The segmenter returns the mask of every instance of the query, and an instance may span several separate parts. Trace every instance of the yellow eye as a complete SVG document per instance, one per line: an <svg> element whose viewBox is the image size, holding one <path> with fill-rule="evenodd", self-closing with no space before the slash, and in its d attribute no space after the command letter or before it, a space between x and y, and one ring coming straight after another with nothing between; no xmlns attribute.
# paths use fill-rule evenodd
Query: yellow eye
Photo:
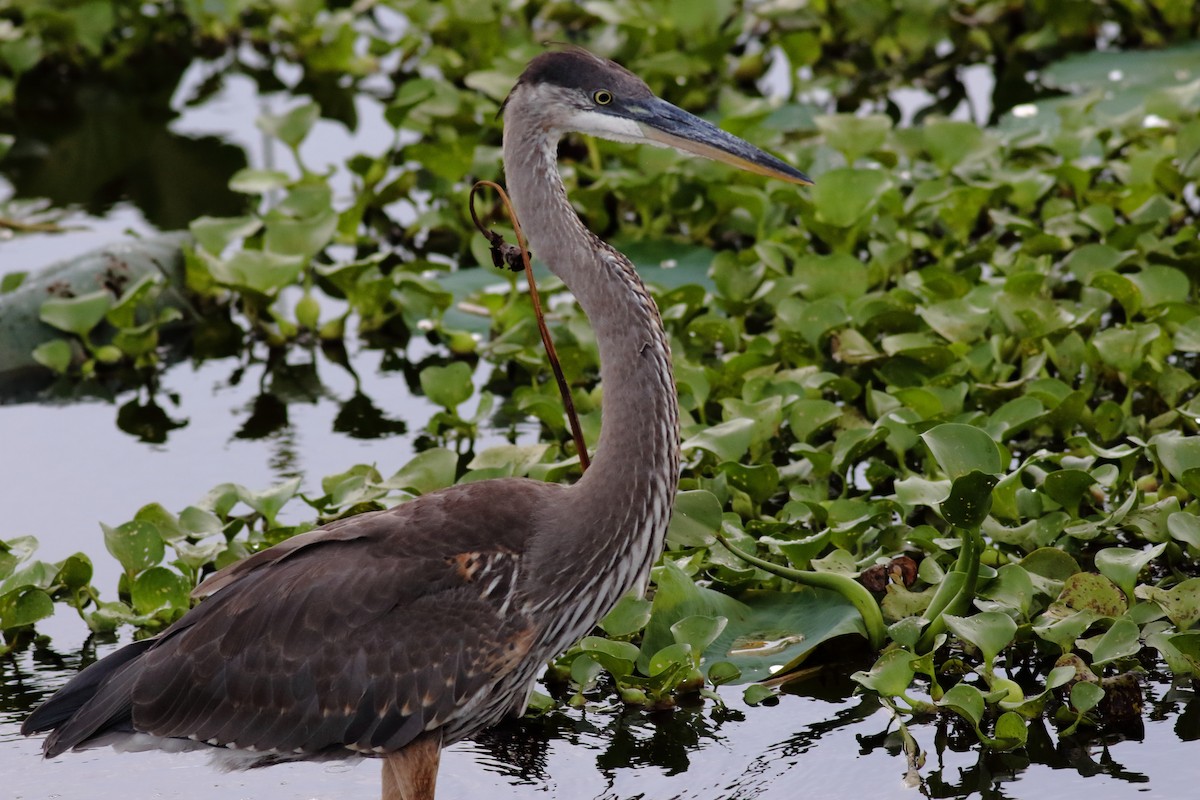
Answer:
<svg viewBox="0 0 1200 800"><path fill-rule="evenodd" d="M613 95L608 90L597 90L593 95L594 101L599 105L607 105L611 103L613 99Z"/></svg>

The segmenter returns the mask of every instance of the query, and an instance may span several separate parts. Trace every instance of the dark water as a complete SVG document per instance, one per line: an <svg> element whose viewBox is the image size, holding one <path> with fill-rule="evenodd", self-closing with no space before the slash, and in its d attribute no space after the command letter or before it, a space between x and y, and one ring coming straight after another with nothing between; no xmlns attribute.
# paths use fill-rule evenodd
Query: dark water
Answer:
<svg viewBox="0 0 1200 800"><path fill-rule="evenodd" d="M855 697L846 673L863 665L841 665L793 687L772 707L748 707L735 687L721 690L726 706L711 703L654 715L608 707L568 710L509 726L450 749L444 756L439 798L692 798L906 798L921 797L1035 798L1086 795L1091 799L1194 797L1191 755L1200 736L1200 703L1192 692L1148 681L1145 726L1108 741L1059 738L1036 722L1027 748L1017 754L985 754L948 720L916 721L910 729L927 756L919 787L905 784L906 762L894 719L871 698ZM121 523L148 501L179 510L219 482L234 481L258 489L299 474L310 489L322 475L365 461L388 475L408 459L431 410L412 397L413 365L430 354L418 339L401 352L358 351L341 364L318 353L295 353L285 365L240 357L175 365L153 389L125 389L86 401L0 405L0 538L31 534L42 540L41 558L54 561L80 549L96 557L96 585L111 593L119 567L104 554L98 522ZM251 122L260 110L288 105L286 95L260 93L253 80L200 63L178 66L137 93L85 85L65 108L46 107L22 121L13 155L0 166L0 196L47 197L80 229L63 236L31 236L0 243L0 273L37 267L113 240L129 229L145 233L180 227L199 215L237 213L239 200L224 189L228 176L243 166L272 166L280 155L266 147ZM0 662L0 798L261 798L368 798L378 795L377 764L299 764L234 774L215 772L202 754L117 753L104 749L43 761L36 742L19 737L19 720L78 669L87 632L66 612L40 626L52 642ZM305 144L306 163L318 169L352 151L381 151L392 139L377 102L356 96L340 115L355 127L323 120ZM100 655L116 645L98 644Z"/></svg>

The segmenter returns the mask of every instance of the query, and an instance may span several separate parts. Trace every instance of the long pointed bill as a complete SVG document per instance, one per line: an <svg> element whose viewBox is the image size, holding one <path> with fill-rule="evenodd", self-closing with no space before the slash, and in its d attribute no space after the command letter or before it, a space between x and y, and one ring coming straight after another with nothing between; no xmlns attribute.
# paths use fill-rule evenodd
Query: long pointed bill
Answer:
<svg viewBox="0 0 1200 800"><path fill-rule="evenodd" d="M801 171L739 138L657 97L626 105L624 111L638 124L647 140L654 143L729 164L747 171L802 185L810 185L814 182Z"/></svg>

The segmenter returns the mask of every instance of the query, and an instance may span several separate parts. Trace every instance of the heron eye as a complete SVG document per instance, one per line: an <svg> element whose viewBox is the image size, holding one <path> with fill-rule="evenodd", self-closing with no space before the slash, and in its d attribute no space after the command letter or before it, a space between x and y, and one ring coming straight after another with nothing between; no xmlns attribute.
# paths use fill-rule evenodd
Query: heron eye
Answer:
<svg viewBox="0 0 1200 800"><path fill-rule="evenodd" d="M594 101L599 105L607 105L611 103L613 99L613 95L608 90L597 90L593 95Z"/></svg>

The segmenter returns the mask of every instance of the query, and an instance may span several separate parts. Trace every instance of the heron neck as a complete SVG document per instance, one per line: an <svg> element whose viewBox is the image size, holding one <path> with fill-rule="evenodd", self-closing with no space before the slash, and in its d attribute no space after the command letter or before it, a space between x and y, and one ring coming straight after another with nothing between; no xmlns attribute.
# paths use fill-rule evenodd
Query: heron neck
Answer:
<svg viewBox="0 0 1200 800"><path fill-rule="evenodd" d="M595 330L599 350L603 396L601 433L590 468L573 488L564 522L595 537L600 530L609 541L592 541L590 550L602 549L615 538L630 537L628 545L642 551L634 555L625 550L620 557L636 560L635 573L617 595L627 590L633 581L643 581L661 549L678 481L679 448L677 403L668 343L656 305L628 259L587 230L570 205L556 165L557 135L531 125L521 125L522 114L509 114L505 129L504 152L508 190L533 252L573 293ZM579 568L579 550L571 558Z"/></svg>

